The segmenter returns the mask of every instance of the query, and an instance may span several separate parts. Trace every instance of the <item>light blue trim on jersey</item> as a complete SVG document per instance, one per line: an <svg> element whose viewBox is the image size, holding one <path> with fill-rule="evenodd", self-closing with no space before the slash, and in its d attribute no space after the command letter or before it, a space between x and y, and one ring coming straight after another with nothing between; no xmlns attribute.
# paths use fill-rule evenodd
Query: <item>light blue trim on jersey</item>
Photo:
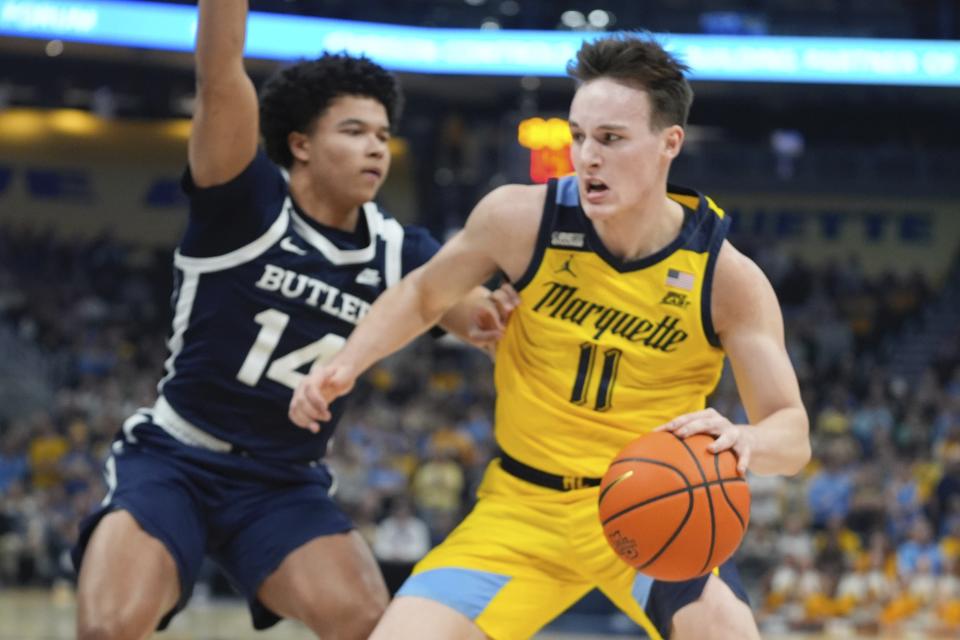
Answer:
<svg viewBox="0 0 960 640"><path fill-rule="evenodd" d="M634 581L631 592L634 599L641 607L645 609L649 599L654 580L650 577L644 574L638 572Z"/></svg>
<svg viewBox="0 0 960 640"><path fill-rule="evenodd" d="M422 572L408 578L396 595L421 597L436 601L456 610L472 621L481 613L512 577L506 575L460 568L440 568Z"/></svg>
<svg viewBox="0 0 960 640"><path fill-rule="evenodd" d="M575 207L579 205L580 199L578 185L578 178L575 176L566 176L558 179L556 202L562 206Z"/></svg>
<svg viewBox="0 0 960 640"><path fill-rule="evenodd" d="M223 255L203 258L183 256L178 248L174 255L174 264L183 271L198 274L225 270L253 260L269 249L272 245L281 240L282 236L286 233L293 210L293 205L289 195L284 202L280 214L264 234L246 245Z"/></svg>

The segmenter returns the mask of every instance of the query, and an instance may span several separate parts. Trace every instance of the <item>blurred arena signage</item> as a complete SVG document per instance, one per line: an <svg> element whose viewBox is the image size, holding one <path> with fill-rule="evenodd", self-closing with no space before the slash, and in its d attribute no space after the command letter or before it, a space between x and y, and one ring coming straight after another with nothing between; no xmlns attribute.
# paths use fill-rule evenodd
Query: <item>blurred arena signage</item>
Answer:
<svg viewBox="0 0 960 640"><path fill-rule="evenodd" d="M583 32L551 31L443 29L347 21L257 12L251 14L245 53L253 58L290 59L317 55L324 50L364 53L393 70L423 73L560 76L585 37L594 37ZM793 37L686 35L663 35L664 44L691 65L693 80L768 82L960 86L960 41ZM144 2L92 0L74 1L0 0L0 35L61 40L178 51L192 50L196 23L195 7Z"/></svg>
<svg viewBox="0 0 960 640"><path fill-rule="evenodd" d="M518 141L521 146L530 150L530 179L537 183L545 183L549 178L567 175L574 172L570 156L571 134L567 121L559 118L545 119L538 117L521 120L518 127Z"/></svg>
<svg viewBox="0 0 960 640"><path fill-rule="evenodd" d="M855 255L866 272L877 273L889 270L905 273L918 270L939 278L953 262L960 239L960 221L954 201L946 198L887 198L865 195L802 195L729 193L714 195L733 221L731 233L734 242L776 247L781 254L799 256L810 263L842 262Z"/></svg>

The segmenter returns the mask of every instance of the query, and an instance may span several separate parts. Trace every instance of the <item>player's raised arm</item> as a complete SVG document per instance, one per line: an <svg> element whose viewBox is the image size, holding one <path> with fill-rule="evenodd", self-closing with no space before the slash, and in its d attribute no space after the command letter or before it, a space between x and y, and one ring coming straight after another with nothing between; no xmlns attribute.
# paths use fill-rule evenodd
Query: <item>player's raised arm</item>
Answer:
<svg viewBox="0 0 960 640"><path fill-rule="evenodd" d="M329 419L329 403L350 390L359 375L375 362L401 348L439 322L449 329L472 303L466 296L500 269L511 275L519 275L532 252L545 190L541 187L508 185L491 192L475 208L463 229L441 248L433 258L381 295L351 335L343 349L324 366L315 368L299 385L291 401L290 419L301 427L319 429L316 421ZM505 260L504 256L523 256ZM466 306L455 308L458 302Z"/></svg>
<svg viewBox="0 0 960 640"><path fill-rule="evenodd" d="M195 56L196 72L196 103L188 151L190 168L194 182L200 188L224 183L236 176L249 164L255 153L258 140L258 108L256 90L243 65L243 58L247 13L247 0L200 0Z"/></svg>

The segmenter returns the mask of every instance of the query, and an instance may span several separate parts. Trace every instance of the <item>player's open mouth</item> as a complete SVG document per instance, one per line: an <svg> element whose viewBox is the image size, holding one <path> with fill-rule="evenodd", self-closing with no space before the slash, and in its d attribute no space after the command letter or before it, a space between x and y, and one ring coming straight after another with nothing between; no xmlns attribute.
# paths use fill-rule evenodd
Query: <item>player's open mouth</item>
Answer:
<svg viewBox="0 0 960 640"><path fill-rule="evenodd" d="M594 204L598 204L604 201L610 189L602 180L592 178L584 181L583 185L584 189L584 200L589 203Z"/></svg>
<svg viewBox="0 0 960 640"><path fill-rule="evenodd" d="M374 169L366 169L361 172L365 175L369 175L378 179L382 177L382 173L378 170Z"/></svg>
<svg viewBox="0 0 960 640"><path fill-rule="evenodd" d="M586 191L589 193L600 192L608 190L607 185L603 181L596 179L590 179L586 181Z"/></svg>

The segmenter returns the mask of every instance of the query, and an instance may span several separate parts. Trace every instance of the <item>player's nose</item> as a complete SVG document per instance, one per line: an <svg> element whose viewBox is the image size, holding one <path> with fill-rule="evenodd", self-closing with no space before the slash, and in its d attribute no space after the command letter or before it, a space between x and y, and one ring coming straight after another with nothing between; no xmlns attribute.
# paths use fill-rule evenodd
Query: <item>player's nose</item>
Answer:
<svg viewBox="0 0 960 640"><path fill-rule="evenodd" d="M388 153L388 143L373 135L367 145L367 155L376 158L382 158Z"/></svg>
<svg viewBox="0 0 960 640"><path fill-rule="evenodd" d="M588 137L579 147L576 153L578 154L581 166L587 166L594 167L599 166L601 161L600 145Z"/></svg>

